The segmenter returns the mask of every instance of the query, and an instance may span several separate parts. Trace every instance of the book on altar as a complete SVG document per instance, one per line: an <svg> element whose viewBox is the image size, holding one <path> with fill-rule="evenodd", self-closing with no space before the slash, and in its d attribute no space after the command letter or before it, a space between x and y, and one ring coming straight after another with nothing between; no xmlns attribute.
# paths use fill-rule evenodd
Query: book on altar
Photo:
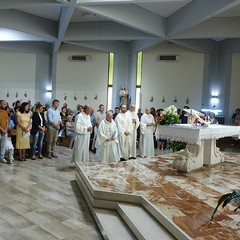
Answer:
<svg viewBox="0 0 240 240"><path fill-rule="evenodd" d="M183 109L183 111L184 111L191 115L203 116L206 115L194 109Z"/></svg>
<svg viewBox="0 0 240 240"><path fill-rule="evenodd" d="M211 123L205 121L205 120L201 118L201 116L205 116L206 115L194 109L182 109L189 115L189 119L188 121L190 124L197 125L199 121L203 126L207 126L206 127Z"/></svg>

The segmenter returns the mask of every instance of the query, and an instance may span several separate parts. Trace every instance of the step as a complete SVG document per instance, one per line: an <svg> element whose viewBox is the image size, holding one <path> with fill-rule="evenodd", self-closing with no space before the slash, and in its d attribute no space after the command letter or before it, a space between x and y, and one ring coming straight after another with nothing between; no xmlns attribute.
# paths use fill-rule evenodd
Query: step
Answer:
<svg viewBox="0 0 240 240"><path fill-rule="evenodd" d="M97 225L99 226L103 236L105 240L137 240L137 239L129 229L127 225L124 222L116 211L112 210L97 209L95 208L94 210L97 217L99 221L101 226Z"/></svg>
<svg viewBox="0 0 240 240"><path fill-rule="evenodd" d="M117 210L119 214L124 220L133 233L134 233L138 240L160 240L158 239L171 240L176 239L175 237L171 235L171 233L166 230L158 221L147 212L144 208L139 205L135 205L122 203L119 203L118 206Z"/></svg>

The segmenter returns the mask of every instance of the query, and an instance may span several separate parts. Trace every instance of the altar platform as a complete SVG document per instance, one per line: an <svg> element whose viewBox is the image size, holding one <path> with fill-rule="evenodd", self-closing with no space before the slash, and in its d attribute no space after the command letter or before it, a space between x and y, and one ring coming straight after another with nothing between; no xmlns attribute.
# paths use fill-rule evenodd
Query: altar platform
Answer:
<svg viewBox="0 0 240 240"><path fill-rule="evenodd" d="M138 158L135 160L108 165L104 165L93 161L83 165L77 165L76 170L76 180L101 231L104 239L124 240L131 239L146 239L157 240L161 239L165 240L170 239L221 240L235 240L239 239L240 233L240 226L236 226L240 220L240 216L239 212L233 212L234 206L225 207L218 210L213 222L209 227L209 221L212 213L217 204L218 198L223 194L230 192L235 189L240 189L240 153L224 152L225 161L213 166L204 166L200 169L187 173L180 173L172 168L172 162L176 160L177 154L170 153L150 158Z"/></svg>

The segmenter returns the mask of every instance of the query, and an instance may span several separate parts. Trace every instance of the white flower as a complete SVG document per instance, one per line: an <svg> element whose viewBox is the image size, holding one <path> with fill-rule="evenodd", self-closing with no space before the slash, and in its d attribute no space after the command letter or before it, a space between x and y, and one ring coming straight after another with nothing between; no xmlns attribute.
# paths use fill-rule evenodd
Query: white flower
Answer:
<svg viewBox="0 0 240 240"><path fill-rule="evenodd" d="M177 109L174 105L170 105L170 106L164 109L164 113L167 115L172 114L173 115L177 115Z"/></svg>

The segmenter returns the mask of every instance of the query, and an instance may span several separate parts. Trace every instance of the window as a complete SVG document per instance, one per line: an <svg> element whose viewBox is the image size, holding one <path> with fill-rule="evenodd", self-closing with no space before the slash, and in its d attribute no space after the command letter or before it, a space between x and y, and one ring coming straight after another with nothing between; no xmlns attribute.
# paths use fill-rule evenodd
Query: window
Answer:
<svg viewBox="0 0 240 240"><path fill-rule="evenodd" d="M140 109L141 103L141 91L142 75L142 67L143 53L141 52L140 51L137 55L137 65L136 74L137 72L136 77L136 101L135 99L136 105L136 109L137 111L139 107Z"/></svg>
<svg viewBox="0 0 240 240"><path fill-rule="evenodd" d="M107 105L107 110L111 110L112 108L112 92L113 84L114 68L114 53L109 53L109 57L108 72L108 87L107 92L108 96Z"/></svg>

